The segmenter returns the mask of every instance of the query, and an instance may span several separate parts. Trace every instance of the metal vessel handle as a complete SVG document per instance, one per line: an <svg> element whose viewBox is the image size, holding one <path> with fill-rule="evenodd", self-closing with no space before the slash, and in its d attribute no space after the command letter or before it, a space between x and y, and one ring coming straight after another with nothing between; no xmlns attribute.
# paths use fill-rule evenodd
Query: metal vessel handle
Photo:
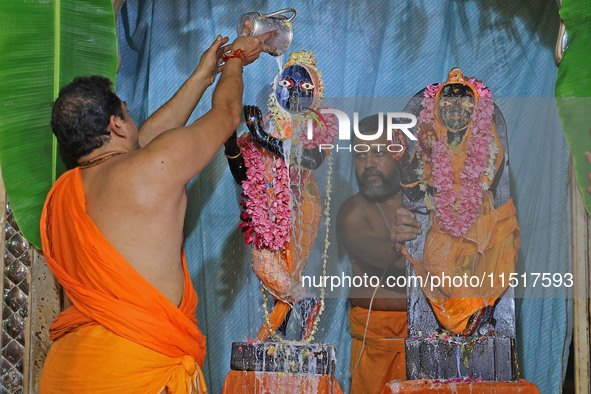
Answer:
<svg viewBox="0 0 591 394"><path fill-rule="evenodd" d="M285 21L289 22L295 18L296 14L296 10L292 8L287 8L285 9L279 10L268 14L264 14L261 16L266 17L272 17L281 14L286 13L288 12L293 14Z"/></svg>

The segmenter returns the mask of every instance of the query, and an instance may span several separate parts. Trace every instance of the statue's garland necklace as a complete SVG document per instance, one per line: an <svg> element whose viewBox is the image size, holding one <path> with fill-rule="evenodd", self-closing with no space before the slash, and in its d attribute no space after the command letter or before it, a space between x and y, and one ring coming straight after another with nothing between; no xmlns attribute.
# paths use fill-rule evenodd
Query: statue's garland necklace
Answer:
<svg viewBox="0 0 591 394"><path fill-rule="evenodd" d="M328 158L327 182L325 194L325 205L324 214L325 218L324 222L325 228L325 233L324 248L322 256L323 263L322 266L322 277L326 277L326 271L328 256L328 249L330 244L329 240L330 218L330 208L332 185L331 179L333 168L333 156L329 153ZM272 337L280 342L287 342L286 340L277 335L275 330L273 330L270 320L270 314L267 307L267 303L268 297L263 286L260 291L263 293L263 304L262 304L265 320L267 324L267 328ZM314 320L313 327L308 337L303 341L308 343L314 340L314 335L318 329L318 325L321 316L325 308L325 291L324 287L321 287L320 301L321 305L320 309Z"/></svg>
<svg viewBox="0 0 591 394"><path fill-rule="evenodd" d="M467 232L478 216L484 190L488 189L494 173L494 165L498 148L492 134L492 120L494 109L491 92L482 82L470 78L467 82L473 86L477 94L476 103L471 118L470 132L472 136L468 142L467 156L460 173L461 185L459 196L453 188L455 175L452 164L451 151L446 134L433 141L431 156L419 146L423 160L431 160L433 164L433 185L436 190L434 198L435 212L439 226L453 236L459 236ZM445 84L428 85L424 93L425 97L422 102L423 108L419 117L419 122L435 128L436 95ZM433 207L433 203L427 200L427 206ZM485 174L488 181L482 181ZM422 185L421 190L426 189L426 185Z"/></svg>

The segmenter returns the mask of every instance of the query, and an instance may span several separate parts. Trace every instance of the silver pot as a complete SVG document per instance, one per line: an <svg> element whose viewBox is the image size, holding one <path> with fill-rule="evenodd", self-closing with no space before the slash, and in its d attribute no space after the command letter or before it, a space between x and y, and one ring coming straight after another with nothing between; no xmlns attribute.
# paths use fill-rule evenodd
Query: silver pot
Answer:
<svg viewBox="0 0 591 394"><path fill-rule="evenodd" d="M272 13L264 14L257 12L250 12L242 16L239 20L236 28L237 34L241 34L246 21L251 20L252 28L248 35L260 35L273 30L277 30L278 34L264 43L274 48L269 54L273 56L279 56L286 52L290 46L293 38L293 28L290 22L296 17L296 10L292 8L287 8ZM288 19L283 13L290 13L292 14Z"/></svg>

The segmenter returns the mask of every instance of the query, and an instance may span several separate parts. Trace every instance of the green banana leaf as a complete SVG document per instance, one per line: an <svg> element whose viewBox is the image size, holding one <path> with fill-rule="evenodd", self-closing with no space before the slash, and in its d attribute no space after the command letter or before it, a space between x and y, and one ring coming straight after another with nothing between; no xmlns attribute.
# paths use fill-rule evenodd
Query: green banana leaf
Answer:
<svg viewBox="0 0 591 394"><path fill-rule="evenodd" d="M41 247L39 225L40 217L45 198L55 179L66 170L66 164L60 155L50 127L50 120L52 105L61 87L72 81L74 77L82 75L102 75L115 81L117 64L117 42L113 8L110 0L2 0L0 7L0 166L7 194L17 222L22 233L28 241L37 247Z"/></svg>
<svg viewBox="0 0 591 394"><path fill-rule="evenodd" d="M585 160L584 151L591 151L591 2L587 0L564 0L560 12L561 17L565 24L568 36L568 44L558 71L555 94L557 106L566 139L572 154L577 182L583 196L587 212L591 213L591 197L585 190L589 183L587 179L587 173L591 172L591 165Z"/></svg>

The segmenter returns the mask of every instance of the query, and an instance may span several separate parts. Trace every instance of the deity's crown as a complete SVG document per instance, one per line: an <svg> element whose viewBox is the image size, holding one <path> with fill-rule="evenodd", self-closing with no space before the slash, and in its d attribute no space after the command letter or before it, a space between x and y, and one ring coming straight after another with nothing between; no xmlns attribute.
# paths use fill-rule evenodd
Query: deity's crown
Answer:
<svg viewBox="0 0 591 394"><path fill-rule="evenodd" d="M303 51L295 52L291 53L288 59L286 66L293 64L301 64L310 66L315 69L316 67L316 59L312 51L307 51L301 50Z"/></svg>
<svg viewBox="0 0 591 394"><path fill-rule="evenodd" d="M466 78L463 74L460 68L454 67L449 72L447 80L441 87L452 84L461 84L469 87L472 91L476 97L482 96L484 92L483 89L489 90L487 93L491 92L483 83L479 81L474 78ZM439 97L443 89L441 88L437 91L436 97ZM489 96L489 94L485 95Z"/></svg>
<svg viewBox="0 0 591 394"><path fill-rule="evenodd" d="M455 83L459 83L466 84L467 80L464 76L460 68L455 67L450 70L446 83L446 84Z"/></svg>

